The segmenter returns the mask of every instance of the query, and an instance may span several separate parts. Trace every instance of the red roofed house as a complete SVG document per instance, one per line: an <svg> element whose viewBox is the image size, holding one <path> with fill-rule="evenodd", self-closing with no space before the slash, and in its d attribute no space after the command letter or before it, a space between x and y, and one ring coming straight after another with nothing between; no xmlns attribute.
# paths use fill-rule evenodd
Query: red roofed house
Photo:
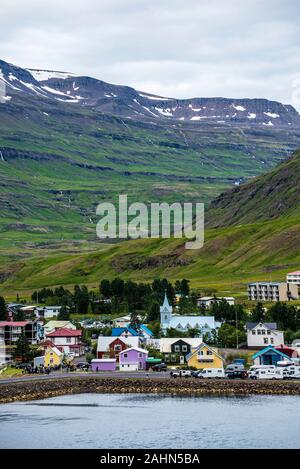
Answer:
<svg viewBox="0 0 300 469"><path fill-rule="evenodd" d="M40 339L40 325L39 321L0 321L0 342L4 342L6 346L7 345L15 345L21 335L24 334L30 344L37 344Z"/></svg>
<svg viewBox="0 0 300 469"><path fill-rule="evenodd" d="M296 284L299 288L300 286L300 271L296 271L287 274L287 283L292 284Z"/></svg>
<svg viewBox="0 0 300 469"><path fill-rule="evenodd" d="M80 330L73 330L64 328L60 328L46 334L46 341L50 340L54 345L56 347L61 351L65 353L74 353L76 357L84 354L84 346L82 342L81 343L82 331Z"/></svg>

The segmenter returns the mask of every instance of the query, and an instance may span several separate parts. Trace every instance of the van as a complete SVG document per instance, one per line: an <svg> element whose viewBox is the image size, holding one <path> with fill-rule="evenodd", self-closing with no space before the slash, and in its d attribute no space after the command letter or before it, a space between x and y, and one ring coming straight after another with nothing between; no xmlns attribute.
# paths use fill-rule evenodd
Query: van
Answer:
<svg viewBox="0 0 300 469"><path fill-rule="evenodd" d="M259 369L255 371L250 375L250 378L255 380L260 379L271 379L273 380L278 379L282 379L282 371L278 370L270 369Z"/></svg>
<svg viewBox="0 0 300 469"><path fill-rule="evenodd" d="M218 379L225 378L225 373L223 368L205 368L200 372L198 373L197 377L200 378L211 378Z"/></svg>
<svg viewBox="0 0 300 469"><path fill-rule="evenodd" d="M230 363L226 368L225 372L226 374L230 372L238 371L242 371L246 369L245 368L243 364L239 363Z"/></svg>
<svg viewBox="0 0 300 469"><path fill-rule="evenodd" d="M270 370L275 371L276 368L275 365L254 365L250 367L248 371L248 375L251 379L253 375L254 375L257 370L263 370L267 371Z"/></svg>

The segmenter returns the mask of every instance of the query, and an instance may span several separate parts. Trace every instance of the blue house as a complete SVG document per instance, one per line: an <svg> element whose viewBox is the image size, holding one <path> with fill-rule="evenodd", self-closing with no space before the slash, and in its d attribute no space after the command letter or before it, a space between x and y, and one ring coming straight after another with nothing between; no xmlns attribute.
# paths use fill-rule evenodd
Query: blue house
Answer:
<svg viewBox="0 0 300 469"><path fill-rule="evenodd" d="M291 362L291 358L271 345L261 350L252 356L255 365L276 365L278 361L286 361Z"/></svg>
<svg viewBox="0 0 300 469"><path fill-rule="evenodd" d="M129 336L135 337L139 337L143 338L148 339L153 337L153 333L146 325L142 324L141 323L139 330L140 331L137 331L131 327L117 327L112 329L112 336L115 337L131 337Z"/></svg>
<svg viewBox="0 0 300 469"><path fill-rule="evenodd" d="M117 327L112 329L112 335L113 337L117 337L124 336L122 337L135 336L139 336L140 334L134 329L130 327Z"/></svg>

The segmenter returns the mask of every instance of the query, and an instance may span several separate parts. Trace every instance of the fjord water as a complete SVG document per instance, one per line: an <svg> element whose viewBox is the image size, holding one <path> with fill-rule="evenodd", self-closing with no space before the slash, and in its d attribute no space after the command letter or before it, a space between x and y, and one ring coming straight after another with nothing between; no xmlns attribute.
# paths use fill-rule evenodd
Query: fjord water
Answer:
<svg viewBox="0 0 300 469"><path fill-rule="evenodd" d="M119 394L83 394L57 397L38 401L20 402L0 405L0 448L197 448L300 448L299 418L300 414L300 398L296 396L205 397L173 397L157 395Z"/></svg>

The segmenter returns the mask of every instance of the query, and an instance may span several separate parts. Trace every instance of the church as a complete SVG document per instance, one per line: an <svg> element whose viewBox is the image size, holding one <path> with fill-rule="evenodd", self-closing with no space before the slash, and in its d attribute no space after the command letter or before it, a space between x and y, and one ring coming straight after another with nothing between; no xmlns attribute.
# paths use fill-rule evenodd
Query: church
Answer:
<svg viewBox="0 0 300 469"><path fill-rule="evenodd" d="M173 328L179 330L177 331L186 332L190 329L196 328L200 330L202 335L209 333L217 329L221 326L221 322L216 322L214 316L189 316L173 315L173 309L168 300L166 292L165 294L164 301L160 308L160 318L161 328L164 333L168 329Z"/></svg>

